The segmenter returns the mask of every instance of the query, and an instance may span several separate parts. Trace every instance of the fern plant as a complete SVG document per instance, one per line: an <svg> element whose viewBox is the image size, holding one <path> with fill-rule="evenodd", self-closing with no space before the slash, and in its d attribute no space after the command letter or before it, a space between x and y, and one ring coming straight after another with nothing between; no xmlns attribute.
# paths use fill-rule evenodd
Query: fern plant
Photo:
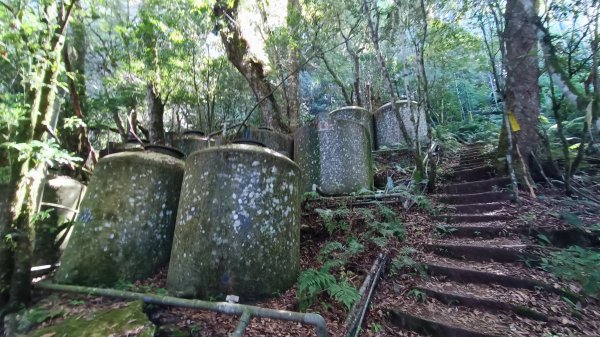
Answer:
<svg viewBox="0 0 600 337"><path fill-rule="evenodd" d="M338 209L334 211L329 209L319 209L321 208L315 210L323 222L330 236L337 230L347 231L349 228L349 223L343 219L352 213L349 209L345 208Z"/></svg>
<svg viewBox="0 0 600 337"><path fill-rule="evenodd" d="M349 311L354 304L361 298L357 290L346 280L342 281L331 285L327 290L328 295L336 301L343 304Z"/></svg>
<svg viewBox="0 0 600 337"><path fill-rule="evenodd" d="M349 281L345 279L339 282L335 278L324 266L321 270L312 269L308 269L302 272L298 279L298 291L297 295L301 312L314 303L319 295L326 292L330 298L344 305L349 311L352 306L360 297L359 293Z"/></svg>

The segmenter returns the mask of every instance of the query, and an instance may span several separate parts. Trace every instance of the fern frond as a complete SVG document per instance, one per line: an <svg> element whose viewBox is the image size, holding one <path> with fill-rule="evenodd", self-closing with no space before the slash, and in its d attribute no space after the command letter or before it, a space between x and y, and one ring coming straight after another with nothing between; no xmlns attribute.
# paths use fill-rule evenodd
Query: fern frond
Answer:
<svg viewBox="0 0 600 337"><path fill-rule="evenodd" d="M338 302L342 303L349 311L354 304L361 298L357 290L347 281L343 281L332 285L326 290L330 297L331 297Z"/></svg>

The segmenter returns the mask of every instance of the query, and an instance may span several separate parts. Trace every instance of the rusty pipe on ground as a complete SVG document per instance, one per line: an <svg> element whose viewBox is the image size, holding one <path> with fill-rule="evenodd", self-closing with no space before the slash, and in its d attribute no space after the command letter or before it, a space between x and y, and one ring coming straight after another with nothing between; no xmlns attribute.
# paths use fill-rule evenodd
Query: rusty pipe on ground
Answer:
<svg viewBox="0 0 600 337"><path fill-rule="evenodd" d="M169 296L123 291L111 289L58 284L44 281L35 284L35 288L57 291L80 293L92 295L113 297L124 299L140 300L149 303L163 305L184 307L218 312L233 315L238 315L242 316L242 320L236 329L236 334L240 328L242 333L235 336L242 336L244 330L247 324L243 321L249 322L251 317L261 317L279 320L292 321L315 326L317 337L328 337L326 322L321 315L312 313L304 313L264 308L254 306L222 302L213 302L200 300L186 299Z"/></svg>

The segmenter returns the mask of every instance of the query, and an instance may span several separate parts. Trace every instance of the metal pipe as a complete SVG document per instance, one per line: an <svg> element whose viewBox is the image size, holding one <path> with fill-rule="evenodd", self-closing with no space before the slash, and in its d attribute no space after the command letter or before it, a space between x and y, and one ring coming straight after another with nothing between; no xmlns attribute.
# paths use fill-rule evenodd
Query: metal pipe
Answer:
<svg viewBox="0 0 600 337"><path fill-rule="evenodd" d="M231 337L242 337L246 328L250 322L252 315L247 311L245 311L242 315L239 322L234 331L230 336Z"/></svg>
<svg viewBox="0 0 600 337"><path fill-rule="evenodd" d="M169 296L133 292L102 288L65 285L43 281L33 285L37 288L58 291L81 293L100 296L105 296L126 299L142 300L142 302L163 305L184 307L219 312L231 315L242 315L247 311L251 316L269 318L279 320L292 321L312 325L316 327L317 337L327 337L328 335L326 323L323 317L319 314L295 312L271 309L254 306L221 302L212 302L200 300L185 299Z"/></svg>

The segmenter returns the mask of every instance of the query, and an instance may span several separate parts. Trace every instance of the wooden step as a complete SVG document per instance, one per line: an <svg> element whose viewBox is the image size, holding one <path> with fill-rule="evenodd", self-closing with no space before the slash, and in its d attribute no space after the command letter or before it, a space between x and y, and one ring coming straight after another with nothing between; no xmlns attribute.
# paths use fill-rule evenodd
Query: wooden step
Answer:
<svg viewBox="0 0 600 337"><path fill-rule="evenodd" d="M443 193L452 194L463 194L480 193L484 192L493 191L508 186L511 182L510 177L502 177L500 178L495 178L477 181L472 181L468 182L451 184L443 186L441 189Z"/></svg>
<svg viewBox="0 0 600 337"><path fill-rule="evenodd" d="M519 288L531 290L541 289L564 296L575 302L581 300L581 297L576 294L555 286L560 283L554 281L553 285L546 283L547 280L554 280L551 276L543 272L533 268L527 268L520 264L513 263L481 262L470 261L466 262L451 259L438 256L433 257L430 254L420 257L422 265L431 275L444 276L454 281L465 283L496 284L511 288Z"/></svg>
<svg viewBox="0 0 600 337"><path fill-rule="evenodd" d="M484 240L448 239L435 241L424 245L424 249L435 254L456 259L475 261L517 262L525 257L530 255L527 251L528 246L519 240L512 240L501 238L502 239Z"/></svg>
<svg viewBox="0 0 600 337"><path fill-rule="evenodd" d="M506 222L496 222L494 223L475 223L453 224L449 224L436 227L437 232L441 235L459 238L478 238L485 239L501 237L506 237L512 235L526 234L528 229L522 226L518 227L507 226Z"/></svg>
<svg viewBox="0 0 600 337"><path fill-rule="evenodd" d="M450 281L443 281L433 278L432 279L421 282L414 288L430 296L447 305L462 306L474 308L493 313L508 311L520 316L541 321L548 321L550 316L558 314L556 311L569 313L571 309L565 301L559 301L561 296L543 291L533 291L522 289L507 288L497 285L493 285L467 284Z"/></svg>
<svg viewBox="0 0 600 337"><path fill-rule="evenodd" d="M393 309L388 312L391 322L401 328L432 336L447 337L493 337L514 335L509 329L510 324L514 330L516 324L520 332L526 335L529 330L527 326L519 322L511 324L512 322L508 315L504 315L495 322L491 321L482 320L481 313L474 309L463 307L448 306L432 298L428 298L425 303L414 303Z"/></svg>
<svg viewBox="0 0 600 337"><path fill-rule="evenodd" d="M456 180L463 181L473 181L491 179L494 175L494 167L482 166L480 167L476 167L462 170L454 171L453 175Z"/></svg>
<svg viewBox="0 0 600 337"><path fill-rule="evenodd" d="M470 214L477 214L496 211L500 210L506 206L506 203L496 202L490 203L480 203L474 204L456 205L452 206L453 210L457 213Z"/></svg>
<svg viewBox="0 0 600 337"><path fill-rule="evenodd" d="M438 195L437 198L438 201L451 205L462 205L478 203L488 203L495 202L513 200L513 194L506 192L498 191L496 192L487 192L467 194L446 194Z"/></svg>
<svg viewBox="0 0 600 337"><path fill-rule="evenodd" d="M440 221L450 223L478 223L492 221L500 221L509 220L514 217L507 215L485 214L481 215L477 214L445 214L443 215L432 216L431 218L436 221Z"/></svg>

